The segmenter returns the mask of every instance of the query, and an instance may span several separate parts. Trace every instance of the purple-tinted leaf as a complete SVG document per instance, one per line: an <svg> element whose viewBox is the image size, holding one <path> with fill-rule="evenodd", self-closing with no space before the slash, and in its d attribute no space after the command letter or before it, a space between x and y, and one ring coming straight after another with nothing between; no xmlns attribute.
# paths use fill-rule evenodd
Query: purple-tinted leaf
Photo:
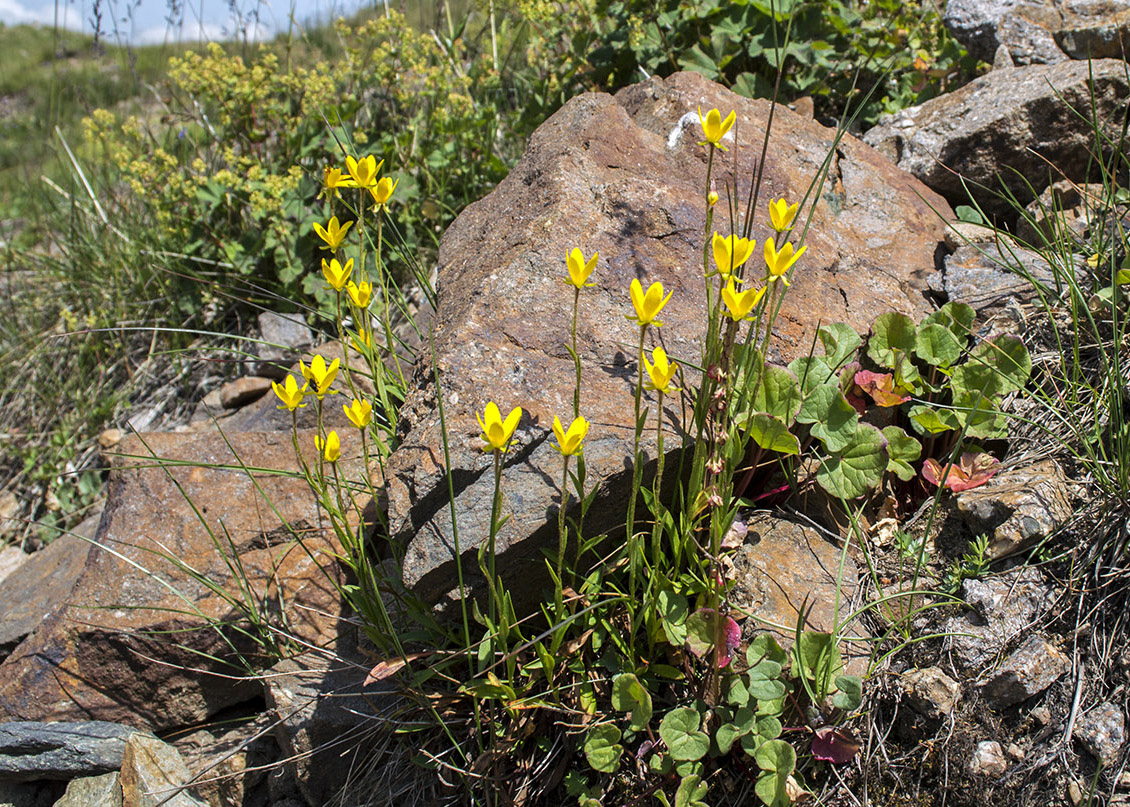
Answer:
<svg viewBox="0 0 1130 807"><path fill-rule="evenodd" d="M811 750L815 759L831 762L835 764L843 764L851 761L860 750L861 745L852 735L845 731L832 726L825 726L815 731L811 746Z"/></svg>
<svg viewBox="0 0 1130 807"><path fill-rule="evenodd" d="M737 623L729 616L721 616L712 608L701 608L690 616L686 622L687 635L686 646L689 651L700 658L711 652L715 652L716 664L720 670L730 663L733 652L740 646L741 630ZM722 638L723 645L715 651L716 638Z"/></svg>

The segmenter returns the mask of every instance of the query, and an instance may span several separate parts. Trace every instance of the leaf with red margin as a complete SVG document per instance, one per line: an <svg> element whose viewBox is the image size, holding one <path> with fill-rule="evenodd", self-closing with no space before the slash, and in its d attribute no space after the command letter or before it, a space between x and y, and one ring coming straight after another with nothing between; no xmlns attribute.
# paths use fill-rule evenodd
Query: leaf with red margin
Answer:
<svg viewBox="0 0 1130 807"><path fill-rule="evenodd" d="M740 646L741 630L736 621L728 616L720 616L715 609L701 608L686 619L687 638L686 643L687 649L700 658L713 651L716 655L717 666L720 670L730 663L733 652ZM720 627L725 646L715 650L715 639L719 634ZM723 620L722 625L717 624L719 617Z"/></svg>
<svg viewBox="0 0 1130 807"><path fill-rule="evenodd" d="M865 392L881 407L894 407L911 399L904 389L895 387L893 373L877 373L865 370L857 372L854 379L855 383Z"/></svg>
<svg viewBox="0 0 1130 807"><path fill-rule="evenodd" d="M936 486L944 486L954 492L962 492L986 484L1000 469L1000 461L986 452L964 452L958 462L949 468L944 480L941 479L944 466L932 457L923 463L922 475L925 480Z"/></svg>

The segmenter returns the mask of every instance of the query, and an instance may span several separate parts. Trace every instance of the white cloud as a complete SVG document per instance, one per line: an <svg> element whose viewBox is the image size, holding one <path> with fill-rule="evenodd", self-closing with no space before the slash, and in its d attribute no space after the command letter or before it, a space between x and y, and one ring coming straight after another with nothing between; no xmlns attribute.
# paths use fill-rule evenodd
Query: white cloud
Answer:
<svg viewBox="0 0 1130 807"><path fill-rule="evenodd" d="M64 0L46 5L35 7L28 6L18 0L0 0L0 22L11 25L24 24L38 24L78 30L83 26L80 13Z"/></svg>
<svg viewBox="0 0 1130 807"><path fill-rule="evenodd" d="M253 41L259 41L270 37L270 31L261 24L247 23L242 30L237 27L236 21L232 20L226 25L185 20L178 26L162 25L152 26L134 33L132 40L137 45L154 44L162 44L166 42L193 42L224 41L230 39ZM0 0L1 4L10 0Z"/></svg>

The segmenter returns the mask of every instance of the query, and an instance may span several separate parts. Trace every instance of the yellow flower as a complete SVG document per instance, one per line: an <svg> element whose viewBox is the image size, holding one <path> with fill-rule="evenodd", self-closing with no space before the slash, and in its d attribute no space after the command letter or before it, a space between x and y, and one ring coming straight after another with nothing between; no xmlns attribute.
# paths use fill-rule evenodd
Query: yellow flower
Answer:
<svg viewBox="0 0 1130 807"><path fill-rule="evenodd" d="M727 279L733 270L743 265L752 255L756 244L754 240L738 237L734 235L724 237L715 231L712 241L713 254L718 273Z"/></svg>
<svg viewBox="0 0 1130 807"><path fill-rule="evenodd" d="M399 182L398 178L395 182L388 177L384 177L368 188L377 208L386 206L391 196Z"/></svg>
<svg viewBox="0 0 1130 807"><path fill-rule="evenodd" d="M733 111L723 120L717 108L711 109L704 119L699 107L698 113L705 137L705 141L700 141L699 146L708 144L721 150L726 151L725 147L721 145L722 138L727 134L734 124L737 114Z"/></svg>
<svg viewBox="0 0 1130 807"><path fill-rule="evenodd" d="M799 257L806 251L807 247L803 246L794 253L794 249L791 243L786 243L782 249L778 252L772 239L767 239L765 244L764 255L769 272L769 283L780 278L786 287L790 285L786 274Z"/></svg>
<svg viewBox="0 0 1130 807"><path fill-rule="evenodd" d="M721 295L723 301L728 309L727 313L735 322L747 318L752 309L759 303L766 290L764 286L758 289L749 288L741 292L737 292L732 277L722 290Z"/></svg>
<svg viewBox="0 0 1130 807"><path fill-rule="evenodd" d="M719 199L719 194L715 191L710 191L707 196L707 202L710 207L712 207L717 203Z"/></svg>
<svg viewBox="0 0 1130 807"><path fill-rule="evenodd" d="M578 289L595 284L585 283L595 267L599 253L595 253L591 258L586 261L580 249L575 247L566 257L566 263L569 276L567 282Z"/></svg>
<svg viewBox="0 0 1130 807"><path fill-rule="evenodd" d="M347 169L356 187L370 189L376 184L379 171L383 164L383 160L378 163L373 155L369 155L358 161L351 156L346 156L346 163Z"/></svg>
<svg viewBox="0 0 1130 807"><path fill-rule="evenodd" d="M284 406L279 406L278 409L287 408L290 412L306 404L301 403L308 385L308 383L304 383L300 389L294 377L288 374L283 385L281 385L277 382L272 382L272 386L276 395L283 402Z"/></svg>
<svg viewBox="0 0 1130 807"><path fill-rule="evenodd" d="M313 383L316 397L320 400L327 394L337 394L329 389L335 378L339 368L339 359L335 358L328 366L321 355L315 355L308 367L300 359L300 370L307 381Z"/></svg>
<svg viewBox="0 0 1130 807"><path fill-rule="evenodd" d="M494 402L489 402L485 408L483 416L475 415L483 432L481 438L487 445L483 446L483 451L504 451L509 444L520 419L522 412L521 407L515 407L503 422L500 411Z"/></svg>
<svg viewBox="0 0 1130 807"><path fill-rule="evenodd" d="M789 205L785 199L781 198L770 202L769 209L772 228L779 233L783 232L791 228L799 206L799 202Z"/></svg>
<svg viewBox="0 0 1130 807"><path fill-rule="evenodd" d="M670 292L665 298L663 294L664 290L661 282L652 283L645 295L638 279L633 279L630 286L630 295L636 314L635 318L626 314L628 319L634 321L641 326L653 324L657 327L661 327L663 323L654 319L672 296Z"/></svg>
<svg viewBox="0 0 1130 807"><path fill-rule="evenodd" d="M557 450L565 456L572 456L582 452L582 443L587 433L590 423L583 417L577 417L565 432L559 420L555 415L553 425L553 430L558 443Z"/></svg>
<svg viewBox="0 0 1130 807"><path fill-rule="evenodd" d="M346 289L351 300L355 306L361 309L365 309L371 300L372 296L372 285L368 282L363 281L359 284L349 281Z"/></svg>
<svg viewBox="0 0 1130 807"><path fill-rule="evenodd" d="M349 405L343 404L343 409L345 414L351 423L359 429L363 429L368 425L372 418L372 405L366 400L355 400Z"/></svg>
<svg viewBox="0 0 1130 807"><path fill-rule="evenodd" d="M334 216L330 220L325 228L315 221L312 226L316 233L325 243L320 249L328 249L336 253L345 239L347 232L354 222L350 221L346 222L344 226L339 225L338 217Z"/></svg>
<svg viewBox="0 0 1130 807"><path fill-rule="evenodd" d="M357 333L350 333L350 340L356 350L361 353L365 353L372 349L372 337L367 331L361 331Z"/></svg>
<svg viewBox="0 0 1130 807"><path fill-rule="evenodd" d="M324 170L324 192L327 198L333 198L339 195L339 189L355 187L354 182L344 176L342 170L339 168L328 166Z"/></svg>
<svg viewBox="0 0 1130 807"><path fill-rule="evenodd" d="M644 384L645 388L665 394L673 392L672 381L679 366L673 362L669 362L666 352L662 347L658 346L652 351L652 363L648 362L645 354L643 361L648 377Z"/></svg>
<svg viewBox="0 0 1130 807"><path fill-rule="evenodd" d="M324 440L320 435L315 435L315 443L317 448L328 462L333 463L337 461L340 457L340 441L336 431L330 431Z"/></svg>
<svg viewBox="0 0 1130 807"><path fill-rule="evenodd" d="M343 267L338 260L335 258L328 262L322 258L322 270L325 277L331 288L338 292L342 291L348 279L353 267L353 259L349 259Z"/></svg>

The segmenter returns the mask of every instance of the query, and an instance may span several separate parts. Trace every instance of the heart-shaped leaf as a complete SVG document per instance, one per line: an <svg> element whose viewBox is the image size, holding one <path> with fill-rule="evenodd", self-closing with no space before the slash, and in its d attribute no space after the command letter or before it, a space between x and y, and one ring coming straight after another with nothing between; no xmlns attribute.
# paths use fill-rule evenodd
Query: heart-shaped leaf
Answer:
<svg viewBox="0 0 1130 807"><path fill-rule="evenodd" d="M710 742L708 735L699 730L701 718L697 710L689 707L681 707L672 710L664 716L659 729L660 736L667 745L670 754L675 760L686 761L694 761L703 758L709 750Z"/></svg>
<svg viewBox="0 0 1130 807"><path fill-rule="evenodd" d="M611 698L613 708L622 712L630 712L631 718L630 727L635 731L643 731L652 717L652 699L650 693L634 674L628 673L623 673L613 678L612 694Z"/></svg>
<svg viewBox="0 0 1130 807"><path fill-rule="evenodd" d="M825 459L816 473L817 482L831 495L846 500L860 497L878 485L889 462L886 439L880 431L870 424L860 423L846 446L840 451Z"/></svg>
<svg viewBox="0 0 1130 807"><path fill-rule="evenodd" d="M939 324L946 328L964 345L972 330L972 325L976 317L975 309L968 304L950 301L924 319L922 325Z"/></svg>
<svg viewBox="0 0 1130 807"><path fill-rule="evenodd" d="M755 760L763 772L756 782L755 791L766 807L790 807L791 799L787 786L789 777L795 768L796 755L791 745L780 740L771 740L760 745L754 755Z"/></svg>
<svg viewBox="0 0 1130 807"><path fill-rule="evenodd" d="M862 681L858 676L848 675L839 675L835 680L835 684L838 690L831 700L836 708L849 712L859 708L862 702Z"/></svg>
<svg viewBox="0 0 1130 807"><path fill-rule="evenodd" d="M891 425L882 429L883 436L887 439L888 459L887 471L894 473L899 478L904 481L909 481L914 478L915 472L910 463L919 459L922 447L918 440L909 435L900 427Z"/></svg>
<svg viewBox="0 0 1130 807"><path fill-rule="evenodd" d="M924 323L918 327L915 354L920 359L930 365L945 368L951 367L960 357L964 351L965 339L959 340L950 329L938 323Z"/></svg>
<svg viewBox="0 0 1130 807"><path fill-rule="evenodd" d="M675 795L674 807L707 807L703 800L708 792L708 785L702 782L700 775L688 775L682 779Z"/></svg>
<svg viewBox="0 0 1130 807"><path fill-rule="evenodd" d="M798 455L800 451L799 441L781 418L765 413L757 413L750 416L747 426L751 439L762 449L787 455Z"/></svg>
<svg viewBox="0 0 1130 807"><path fill-rule="evenodd" d="M913 355L916 345L916 327L913 321L905 315L895 312L888 312L877 317L872 326L867 348L867 356L879 366L891 369L895 367L896 353L900 352L905 355Z"/></svg>
<svg viewBox="0 0 1130 807"><path fill-rule="evenodd" d="M797 380L804 395L808 395L816 387L829 382L833 376L833 371L823 356L803 356L793 360L787 367Z"/></svg>
<svg viewBox="0 0 1130 807"><path fill-rule="evenodd" d="M587 761L596 772L613 773L618 770L623 749L619 742L622 735L619 728L610 724L603 724L590 729L586 736L584 743L584 749Z"/></svg>
<svg viewBox="0 0 1130 807"><path fill-rule="evenodd" d="M753 410L779 418L786 426L791 425L801 404L802 396L797 379L787 368L766 364L752 402Z"/></svg>
<svg viewBox="0 0 1130 807"><path fill-rule="evenodd" d="M861 337L854 329L844 323L833 323L821 326L818 330L818 336L823 346L827 363L834 368L840 366L853 356L862 343Z"/></svg>
<svg viewBox="0 0 1130 807"><path fill-rule="evenodd" d="M858 419L858 413L848 402L842 393L838 383L828 383L815 388L805 399L797 416L798 422L812 424L811 433L823 442L826 449L831 452L837 452L847 447L855 436Z"/></svg>

